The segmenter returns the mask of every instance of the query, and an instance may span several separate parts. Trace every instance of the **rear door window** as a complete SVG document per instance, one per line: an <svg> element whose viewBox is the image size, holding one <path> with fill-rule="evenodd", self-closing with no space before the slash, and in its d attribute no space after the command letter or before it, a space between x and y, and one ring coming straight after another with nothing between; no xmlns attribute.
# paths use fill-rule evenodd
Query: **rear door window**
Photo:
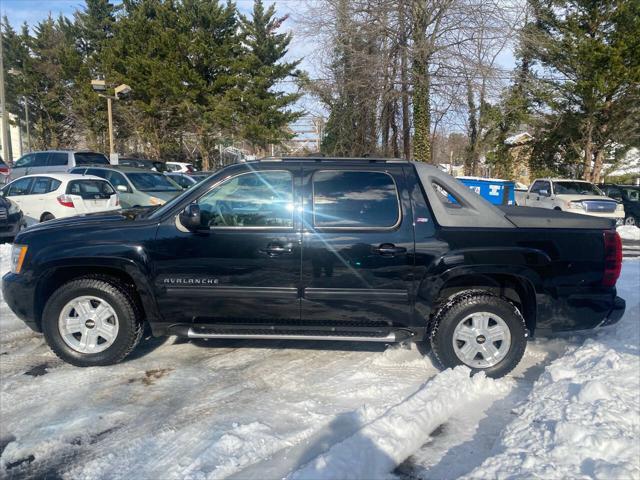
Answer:
<svg viewBox="0 0 640 480"><path fill-rule="evenodd" d="M105 181L88 179L83 179L81 180L73 180L69 182L66 192L68 194L81 196L84 199L105 199L116 193L115 191L109 183Z"/></svg>
<svg viewBox="0 0 640 480"><path fill-rule="evenodd" d="M395 227L400 222L400 210L397 189L393 178L385 172L361 171L321 170L314 173L312 178L313 190L313 208L314 226L324 228L349 228L382 229Z"/></svg>
<svg viewBox="0 0 640 480"><path fill-rule="evenodd" d="M76 165L87 165L91 164L102 165L109 165L109 159L104 155L99 153L89 152L78 152L74 154L75 160Z"/></svg>
<svg viewBox="0 0 640 480"><path fill-rule="evenodd" d="M29 154L22 157L16 161L14 167L17 168L26 168L34 166L35 160L35 154Z"/></svg>
<svg viewBox="0 0 640 480"><path fill-rule="evenodd" d="M56 190L60 186L61 182L58 180L48 177L39 177L34 180L31 190L31 194L45 194Z"/></svg>
<svg viewBox="0 0 640 480"><path fill-rule="evenodd" d="M68 161L69 155L65 152L53 152L49 154L47 165L50 166L68 166Z"/></svg>

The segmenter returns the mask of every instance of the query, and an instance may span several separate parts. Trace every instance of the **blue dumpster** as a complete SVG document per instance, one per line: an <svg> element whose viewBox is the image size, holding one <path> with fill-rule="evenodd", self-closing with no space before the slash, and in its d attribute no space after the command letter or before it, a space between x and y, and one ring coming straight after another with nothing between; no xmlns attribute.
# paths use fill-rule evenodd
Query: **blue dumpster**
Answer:
<svg viewBox="0 0 640 480"><path fill-rule="evenodd" d="M513 181L500 179L462 176L456 178L462 183L490 202L496 205L515 205L515 185Z"/></svg>

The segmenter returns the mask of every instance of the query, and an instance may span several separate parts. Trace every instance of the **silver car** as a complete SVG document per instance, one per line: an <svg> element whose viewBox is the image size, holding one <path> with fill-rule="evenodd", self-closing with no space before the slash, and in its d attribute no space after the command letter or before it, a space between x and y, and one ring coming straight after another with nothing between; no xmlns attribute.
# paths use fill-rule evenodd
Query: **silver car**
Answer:
<svg viewBox="0 0 640 480"><path fill-rule="evenodd" d="M70 169L78 166L87 165L110 165L109 159L104 154L88 151L56 150L31 152L20 157L14 164L11 170L10 177L11 180L30 174L59 173L65 173Z"/></svg>

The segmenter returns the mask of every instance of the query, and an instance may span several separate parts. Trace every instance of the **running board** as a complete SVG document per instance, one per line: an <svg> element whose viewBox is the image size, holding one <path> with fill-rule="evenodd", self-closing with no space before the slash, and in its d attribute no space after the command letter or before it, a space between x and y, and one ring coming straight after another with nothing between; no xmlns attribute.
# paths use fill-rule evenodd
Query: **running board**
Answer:
<svg viewBox="0 0 640 480"><path fill-rule="evenodd" d="M383 342L388 343L401 342L410 339L413 335L412 331L404 330L394 331L385 336L339 335L320 335L314 334L310 335L300 334L262 334L240 333L207 333L195 332L191 327L187 333L187 338L210 339L266 339L289 340L326 340L341 341L364 342Z"/></svg>

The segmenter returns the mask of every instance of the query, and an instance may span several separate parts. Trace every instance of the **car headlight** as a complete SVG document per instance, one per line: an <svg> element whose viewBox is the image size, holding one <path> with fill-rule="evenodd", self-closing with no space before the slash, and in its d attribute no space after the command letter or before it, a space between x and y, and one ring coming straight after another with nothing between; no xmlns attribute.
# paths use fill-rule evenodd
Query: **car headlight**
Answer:
<svg viewBox="0 0 640 480"><path fill-rule="evenodd" d="M166 202L163 200L159 199L155 197L150 197L149 202L150 204L155 206L158 205L162 205Z"/></svg>
<svg viewBox="0 0 640 480"><path fill-rule="evenodd" d="M11 252L11 272L17 274L21 272L24 261L28 248L29 247L25 245L13 244Z"/></svg>
<svg viewBox="0 0 640 480"><path fill-rule="evenodd" d="M11 215L20 212L20 208L16 202L10 201L10 205L8 210L8 214Z"/></svg>
<svg viewBox="0 0 640 480"><path fill-rule="evenodd" d="M624 212L624 205L622 204L618 204L616 207L616 211L620 212Z"/></svg>
<svg viewBox="0 0 640 480"><path fill-rule="evenodd" d="M584 210L584 205L579 201L571 201L573 202L569 202L568 205L569 209L575 209Z"/></svg>

